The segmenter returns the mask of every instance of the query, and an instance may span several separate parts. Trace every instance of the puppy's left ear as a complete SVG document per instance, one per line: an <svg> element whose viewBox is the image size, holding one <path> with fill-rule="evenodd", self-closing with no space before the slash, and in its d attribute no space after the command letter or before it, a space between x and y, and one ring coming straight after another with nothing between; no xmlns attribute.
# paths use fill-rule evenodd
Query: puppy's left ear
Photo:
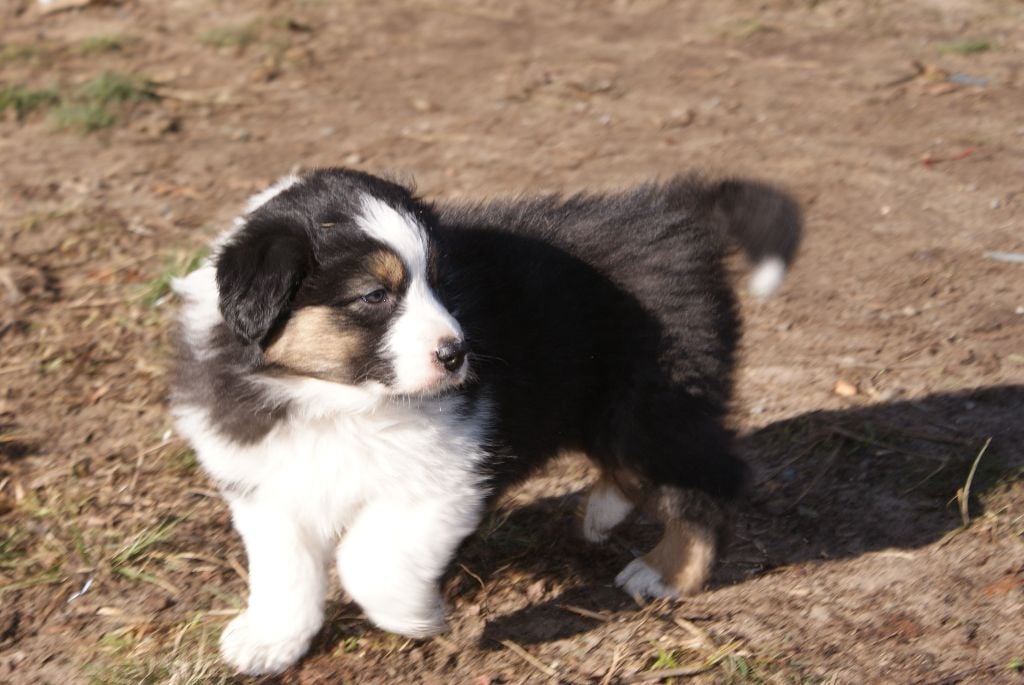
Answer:
<svg viewBox="0 0 1024 685"><path fill-rule="evenodd" d="M285 315L301 283L312 267L313 253L309 238L302 226L285 220L264 220L250 221L221 251L216 262L216 276L219 292L219 308L227 324L237 337L246 345L262 341Z"/></svg>

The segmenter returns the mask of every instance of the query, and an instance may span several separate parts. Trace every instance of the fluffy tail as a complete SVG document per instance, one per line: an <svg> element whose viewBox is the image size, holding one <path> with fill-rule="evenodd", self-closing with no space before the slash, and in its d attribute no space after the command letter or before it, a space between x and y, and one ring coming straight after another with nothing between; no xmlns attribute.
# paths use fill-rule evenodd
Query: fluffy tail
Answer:
<svg viewBox="0 0 1024 685"><path fill-rule="evenodd" d="M797 252L802 232L802 218L800 208L793 198L776 188L757 182L742 180L726 180L713 185L707 197L711 204L711 211L724 227L728 236L739 245L754 266L754 270L749 282L749 290L758 297L765 297L773 293L780 285Z"/></svg>

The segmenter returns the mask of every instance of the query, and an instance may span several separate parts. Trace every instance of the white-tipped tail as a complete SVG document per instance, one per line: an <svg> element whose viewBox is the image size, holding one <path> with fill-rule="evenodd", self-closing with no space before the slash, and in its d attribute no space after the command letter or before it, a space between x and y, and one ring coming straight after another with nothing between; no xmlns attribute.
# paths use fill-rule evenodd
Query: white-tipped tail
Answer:
<svg viewBox="0 0 1024 685"><path fill-rule="evenodd" d="M749 290L756 297L763 298L773 294L781 285L786 273L786 263L779 257L769 257L762 260L755 268L749 282Z"/></svg>

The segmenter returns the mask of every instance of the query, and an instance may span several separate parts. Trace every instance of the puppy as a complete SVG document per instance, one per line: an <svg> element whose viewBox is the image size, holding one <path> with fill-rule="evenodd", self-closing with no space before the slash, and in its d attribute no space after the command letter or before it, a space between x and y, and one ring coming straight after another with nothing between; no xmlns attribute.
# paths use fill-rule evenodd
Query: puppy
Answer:
<svg viewBox="0 0 1024 685"><path fill-rule="evenodd" d="M680 177L617 194L556 197L438 206L387 180L347 169L325 169L286 178L250 201L243 216L217 240L203 266L175 284L183 302L172 404L179 426L227 501L249 557L249 607L223 631L221 653L234 668L247 674L278 673L300 658L323 622L328 560L334 554L342 586L377 626L412 638L432 635L445 628L439 581L461 541L475 529L494 494L560 452L586 454L602 472L586 503L583 536L598 543L636 507L664 524L664 537L651 551L629 563L615 580L626 592L653 597L678 597L700 590L711 570L732 500L740 493L745 470L723 425L739 328L735 299L722 262L732 238L758 266L751 287L762 295L778 286L800 240L800 216L795 202L777 190L756 183Z"/></svg>

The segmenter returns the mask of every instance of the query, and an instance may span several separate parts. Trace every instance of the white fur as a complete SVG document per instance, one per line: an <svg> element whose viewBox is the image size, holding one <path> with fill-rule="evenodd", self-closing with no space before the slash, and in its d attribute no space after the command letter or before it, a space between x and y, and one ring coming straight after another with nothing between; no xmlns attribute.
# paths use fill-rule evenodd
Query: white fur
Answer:
<svg viewBox="0 0 1024 685"><path fill-rule="evenodd" d="M217 296L211 297L210 293L217 293L216 270L212 260L208 258L200 267L186 276L172 280L172 287L183 300L183 312L180 318L184 337L197 358L204 359L209 353L209 336L214 327L223 320L219 309Z"/></svg>
<svg viewBox="0 0 1024 685"><path fill-rule="evenodd" d="M642 558L637 558L628 564L616 577L615 584L629 594L649 598L678 598L679 594L675 589L665 584L660 574L645 563Z"/></svg>
<svg viewBox="0 0 1024 685"><path fill-rule="evenodd" d="M450 379L438 363L436 352L444 340L463 338L463 332L458 323L437 299L427 281L427 241L423 230L416 220L375 198L367 196L362 200L362 214L358 223L364 232L394 249L408 268L409 282L397 319L389 330L384 343L384 350L392 357L396 380L393 390L402 394L414 394L436 390L443 382L461 382L466 374L466 366L461 367L458 378Z"/></svg>
<svg viewBox="0 0 1024 685"><path fill-rule="evenodd" d="M357 222L364 232L395 250L413 274L425 274L426 268L427 238L423 229L415 219L399 211L377 198L367 195L362 198L362 213Z"/></svg>
<svg viewBox="0 0 1024 685"><path fill-rule="evenodd" d="M246 674L278 673L297 661L322 624L328 561L335 553L342 585L375 623L393 632L421 638L444 627L444 610L437 583L458 545L478 525L486 492L478 466L485 456L483 446L493 411L487 400L477 400L470 413L458 396L389 398L379 383L349 386L308 378L252 378L263 386L270 405L288 404L288 415L256 443L242 444L218 432L207 407L177 403L174 408L180 433L191 441L206 471L221 485L249 557L249 607L225 629L220 645L225 660ZM212 329L221 323L213 262L175 283L184 300L181 316L188 342L199 356L205 351ZM422 350L433 353L438 344L430 336L462 334L429 290L415 293L405 315L416 322L394 345L400 356L412 339L423 342ZM416 276L425 288L425 252ZM248 205L250 210L271 197L264 192Z"/></svg>
<svg viewBox="0 0 1024 685"><path fill-rule="evenodd" d="M782 285L786 272L786 264L780 257L769 257L761 261L756 267L749 281L749 289L752 294L762 298L771 295Z"/></svg>
<svg viewBox="0 0 1024 685"><path fill-rule="evenodd" d="M396 392L412 394L433 390L448 379L448 375L437 362L437 351L443 341L452 339L461 340L463 336L461 327L437 300L425 279L425 275L418 274L413 276L402 303L402 310L386 334L384 346L392 361L395 374L394 388ZM467 372L467 365L463 365L452 382L462 382Z"/></svg>
<svg viewBox="0 0 1024 685"><path fill-rule="evenodd" d="M591 492L588 498L583 523L583 534L585 539L591 542L598 543L606 541L611 530L625 519L634 507L633 503L623 495L617 487L600 482Z"/></svg>

